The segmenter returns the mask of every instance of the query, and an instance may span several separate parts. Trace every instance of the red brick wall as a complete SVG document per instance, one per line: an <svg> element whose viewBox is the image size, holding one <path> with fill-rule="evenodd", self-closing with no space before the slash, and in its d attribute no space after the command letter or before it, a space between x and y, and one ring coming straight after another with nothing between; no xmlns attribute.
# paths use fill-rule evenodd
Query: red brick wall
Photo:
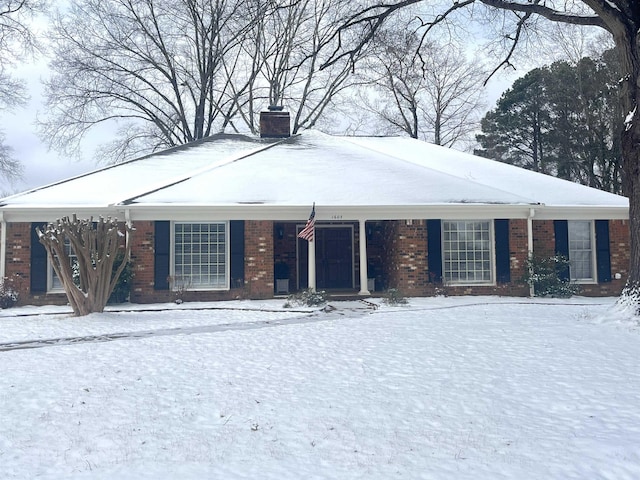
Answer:
<svg viewBox="0 0 640 480"><path fill-rule="evenodd" d="M425 294L429 283L427 256L427 239L426 222L422 220L398 221L388 222L387 233L389 235L387 251L390 256L388 266L389 288L397 288L404 296L419 296Z"/></svg>
<svg viewBox="0 0 640 480"><path fill-rule="evenodd" d="M533 242L533 249L536 255L547 256L553 256L555 253L555 245L554 220L533 220L532 224Z"/></svg>
<svg viewBox="0 0 640 480"><path fill-rule="evenodd" d="M5 274L6 278L12 278L16 279L14 283L18 288L20 294L18 305L26 305L67 304L67 299L65 294L51 294L39 293L34 295L30 293L31 271L31 223L7 223L7 248Z"/></svg>
<svg viewBox="0 0 640 480"><path fill-rule="evenodd" d="M527 221L523 219L511 219L509 222L509 237L510 259L510 266L511 284L518 284L518 288L525 289L521 292L514 292L514 294L528 294L528 287L520 283L526 271L526 263L528 255L528 242Z"/></svg>
<svg viewBox="0 0 640 480"><path fill-rule="evenodd" d="M273 231L273 222L269 221L245 221L245 293L248 298L268 298L273 296L274 292L274 254Z"/></svg>
<svg viewBox="0 0 640 480"><path fill-rule="evenodd" d="M131 242L132 246L131 253L131 260L134 273L130 298L132 303L166 302L171 300L171 293L167 291L154 290L154 222L150 221L136 221L133 225L135 229L132 235Z"/></svg>

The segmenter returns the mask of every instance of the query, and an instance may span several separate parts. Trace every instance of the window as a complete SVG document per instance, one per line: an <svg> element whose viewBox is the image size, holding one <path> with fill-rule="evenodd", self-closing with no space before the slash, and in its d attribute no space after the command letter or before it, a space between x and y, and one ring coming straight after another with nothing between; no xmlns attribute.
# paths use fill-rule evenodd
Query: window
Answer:
<svg viewBox="0 0 640 480"><path fill-rule="evenodd" d="M442 223L443 244L443 275L445 282L458 283L491 283L493 279L492 270L492 234L490 221L446 221Z"/></svg>
<svg viewBox="0 0 640 480"><path fill-rule="evenodd" d="M63 292L64 288L62 282L55 272L52 265L50 261L48 261L48 290L54 292ZM64 247L65 251L69 257L70 262L73 267L75 267L77 263L77 256L73 251L70 244L69 240L65 238ZM73 268L74 277L74 282L77 282L79 285L79 273L77 273L77 269Z"/></svg>
<svg viewBox="0 0 640 480"><path fill-rule="evenodd" d="M593 235L592 221L568 221L568 233L570 269L570 279L574 281L594 281L595 277L593 268L594 262Z"/></svg>
<svg viewBox="0 0 640 480"><path fill-rule="evenodd" d="M214 223L174 223L174 230L173 271L175 285L188 289L228 289L227 261L227 224L223 222Z"/></svg>

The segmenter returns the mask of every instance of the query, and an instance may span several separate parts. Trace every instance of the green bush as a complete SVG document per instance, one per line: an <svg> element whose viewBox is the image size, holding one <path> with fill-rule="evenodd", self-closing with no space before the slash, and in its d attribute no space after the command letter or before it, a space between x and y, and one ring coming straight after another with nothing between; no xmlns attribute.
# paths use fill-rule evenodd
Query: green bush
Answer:
<svg viewBox="0 0 640 480"><path fill-rule="evenodd" d="M526 266L527 270L523 278L524 283L534 288L534 295L542 297L546 296L564 298L568 298L580 292L580 287L576 284L568 279L562 277L568 277L569 267L570 263L567 257L560 255L546 257L535 255L531 255L527 260Z"/></svg>
<svg viewBox="0 0 640 480"><path fill-rule="evenodd" d="M131 285L134 274L131 262L129 261L122 272L108 301L109 304L125 303L129 298L131 289ZM124 254L119 251L114 262L112 271L115 273L124 259Z"/></svg>
<svg viewBox="0 0 640 480"><path fill-rule="evenodd" d="M290 308L293 306L303 306L307 307L318 306L325 304L327 300L325 291L314 291L309 288L298 293L289 295L284 305L285 308Z"/></svg>

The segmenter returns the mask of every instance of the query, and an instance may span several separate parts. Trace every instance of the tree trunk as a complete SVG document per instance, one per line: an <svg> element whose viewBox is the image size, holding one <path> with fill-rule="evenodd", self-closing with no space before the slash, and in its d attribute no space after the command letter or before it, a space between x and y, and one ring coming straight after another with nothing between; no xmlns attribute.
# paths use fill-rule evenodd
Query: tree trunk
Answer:
<svg viewBox="0 0 640 480"><path fill-rule="evenodd" d="M626 285L621 297L621 302L633 305L636 314L640 314L640 112L638 108L640 101L640 33L629 26L613 33L621 63L621 71L622 77L620 95L620 101L625 122L621 139L624 192L629 199L630 260L629 271Z"/></svg>

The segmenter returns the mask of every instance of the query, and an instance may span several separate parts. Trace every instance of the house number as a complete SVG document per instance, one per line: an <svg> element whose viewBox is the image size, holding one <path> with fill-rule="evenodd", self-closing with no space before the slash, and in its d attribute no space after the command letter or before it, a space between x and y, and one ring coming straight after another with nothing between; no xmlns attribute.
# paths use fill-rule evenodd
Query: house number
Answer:
<svg viewBox="0 0 640 480"><path fill-rule="evenodd" d="M340 220L344 217L341 215L332 215L331 218L333 220Z"/></svg>

